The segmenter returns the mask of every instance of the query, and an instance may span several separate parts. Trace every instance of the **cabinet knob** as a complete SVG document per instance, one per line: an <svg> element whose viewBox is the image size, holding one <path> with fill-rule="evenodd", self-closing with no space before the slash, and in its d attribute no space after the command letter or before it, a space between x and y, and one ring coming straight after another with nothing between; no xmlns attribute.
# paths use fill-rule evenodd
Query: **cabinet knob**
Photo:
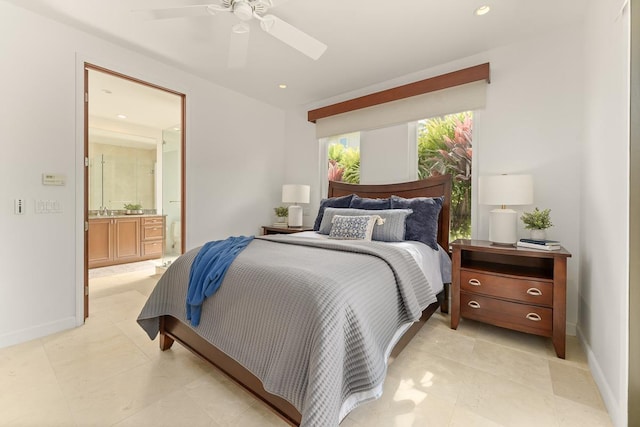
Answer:
<svg viewBox="0 0 640 427"><path fill-rule="evenodd" d="M473 278L468 281L469 284L475 286L481 286L481 282L477 279Z"/></svg>
<svg viewBox="0 0 640 427"><path fill-rule="evenodd" d="M535 321L540 321L542 320L541 316L536 313L529 313L525 316L528 320Z"/></svg>
<svg viewBox="0 0 640 427"><path fill-rule="evenodd" d="M542 295L542 291L540 289L536 288L529 288L526 292L527 294L536 296L540 296Z"/></svg>
<svg viewBox="0 0 640 427"><path fill-rule="evenodd" d="M480 304L476 301L472 301L474 300L468 302L468 306L475 309L479 309L480 308Z"/></svg>

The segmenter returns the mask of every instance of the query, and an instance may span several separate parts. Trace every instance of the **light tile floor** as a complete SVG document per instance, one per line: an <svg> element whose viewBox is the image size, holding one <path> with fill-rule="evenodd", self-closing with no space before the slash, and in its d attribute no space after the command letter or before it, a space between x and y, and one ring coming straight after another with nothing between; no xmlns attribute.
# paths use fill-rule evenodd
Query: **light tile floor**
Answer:
<svg viewBox="0 0 640 427"><path fill-rule="evenodd" d="M176 343L166 352L159 351L157 340L151 341L134 320L159 277L144 270L90 280L90 316L85 326L0 350L0 426L197 426L220 427L283 426L287 425L246 392ZM612 426L587 365L585 357L575 337L568 337L567 360L556 359L550 340L463 320L457 331L449 329L448 316L434 315L397 359L390 366L382 398L356 408L342 423L342 427L387 426L559 426Z"/></svg>

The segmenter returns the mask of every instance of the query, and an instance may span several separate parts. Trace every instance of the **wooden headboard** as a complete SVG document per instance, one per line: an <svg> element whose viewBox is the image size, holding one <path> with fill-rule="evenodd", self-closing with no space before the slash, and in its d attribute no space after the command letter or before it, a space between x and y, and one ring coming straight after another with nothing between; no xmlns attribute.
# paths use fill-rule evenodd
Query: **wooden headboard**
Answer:
<svg viewBox="0 0 640 427"><path fill-rule="evenodd" d="M437 240L441 247L448 251L449 245L450 209L452 180L450 175L444 175L416 181L395 184L373 185L368 185L350 184L342 182L329 181L328 197L337 197L351 194L355 194L361 197L374 198L384 198L394 195L405 198L422 197L432 197L445 196L438 222L438 235Z"/></svg>

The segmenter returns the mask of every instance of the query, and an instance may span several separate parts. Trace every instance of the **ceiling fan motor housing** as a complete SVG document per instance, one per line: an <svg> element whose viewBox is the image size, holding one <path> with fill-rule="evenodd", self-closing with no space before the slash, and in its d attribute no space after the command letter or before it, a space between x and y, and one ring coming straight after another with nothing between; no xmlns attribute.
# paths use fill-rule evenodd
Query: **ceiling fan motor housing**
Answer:
<svg viewBox="0 0 640 427"><path fill-rule="evenodd" d="M241 20L244 21L250 20L253 16L253 7L246 0L241 0L233 2L233 14Z"/></svg>

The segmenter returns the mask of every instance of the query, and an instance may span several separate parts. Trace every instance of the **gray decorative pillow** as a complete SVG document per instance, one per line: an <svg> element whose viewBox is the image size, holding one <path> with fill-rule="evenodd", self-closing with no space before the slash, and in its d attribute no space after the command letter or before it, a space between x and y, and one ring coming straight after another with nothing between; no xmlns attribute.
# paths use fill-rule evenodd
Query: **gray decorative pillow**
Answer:
<svg viewBox="0 0 640 427"><path fill-rule="evenodd" d="M326 208L319 228L317 231L321 234L329 234L332 227L332 220L335 215L350 216L373 215L377 215L386 220L384 224L376 226L373 231L372 240L388 242L396 242L405 240L405 220L413 211L409 209L369 210L336 208Z"/></svg>
<svg viewBox="0 0 640 427"><path fill-rule="evenodd" d="M328 237L332 239L353 240L363 240L370 241L372 236L373 230L377 223L382 223L385 221L377 215L349 216L335 215L332 219L332 226Z"/></svg>
<svg viewBox="0 0 640 427"><path fill-rule="evenodd" d="M426 244L435 250L438 250L437 236L438 230L438 218L443 202L443 197L435 197L431 198L425 197L420 197L407 199L393 195L391 198L391 205L392 209L412 209L413 213L406 218L406 227L405 240L410 240L419 241Z"/></svg>
<svg viewBox="0 0 640 427"><path fill-rule="evenodd" d="M349 208L352 199L354 194L344 196L331 198L321 199L320 205L317 216L314 223L314 230L318 232L323 217L324 211L327 207L342 208ZM323 234L329 234L328 233Z"/></svg>

